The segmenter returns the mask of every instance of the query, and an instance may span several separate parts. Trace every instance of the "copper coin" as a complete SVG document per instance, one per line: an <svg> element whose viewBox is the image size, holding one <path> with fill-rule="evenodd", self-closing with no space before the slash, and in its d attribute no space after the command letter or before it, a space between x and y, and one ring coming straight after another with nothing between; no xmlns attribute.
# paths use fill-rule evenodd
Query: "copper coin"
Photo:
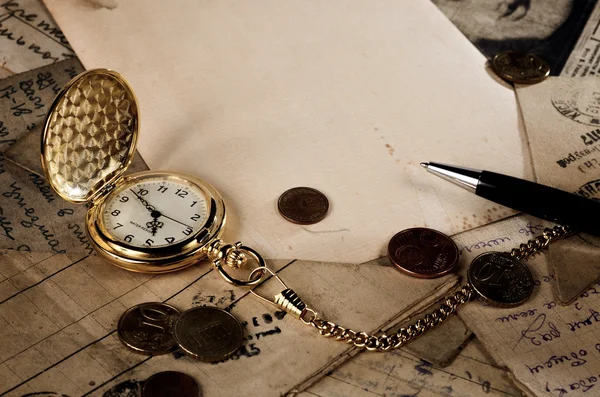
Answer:
<svg viewBox="0 0 600 397"><path fill-rule="evenodd" d="M492 66L495 72L502 78L511 82L526 84L538 83L545 79L550 74L550 68L547 62L533 54L513 51L508 51L497 54L492 61Z"/></svg>
<svg viewBox="0 0 600 397"><path fill-rule="evenodd" d="M477 293L486 300L498 306L505 307L512 307L517 306L527 301L533 292L534 284L533 276L527 266L517 259L506 253L496 252L489 252L477 256L472 262L468 271L468 278L469 282Z"/></svg>
<svg viewBox="0 0 600 397"><path fill-rule="evenodd" d="M166 354L178 346L174 339L172 333L173 325L176 319L180 315L180 311L174 307L164 303L158 302L150 302L134 306L126 311L119 320L118 325L118 337L124 344L133 350L147 354L153 355Z"/></svg>
<svg viewBox="0 0 600 397"><path fill-rule="evenodd" d="M167 371L157 373L148 378L145 383L143 389L143 397L200 397L200 392L199 387L196 381L190 376L180 372L174 371Z"/></svg>
<svg viewBox="0 0 600 397"><path fill-rule="evenodd" d="M236 352L242 344L244 338L242 325L234 316L225 310L214 307L203 306L190 309L181 314L174 326L174 337L181 349L188 354L202 361L211 362L222 361Z"/></svg>
<svg viewBox="0 0 600 397"><path fill-rule="evenodd" d="M278 209L280 213L284 218L293 223L305 225L313 224L318 222L325 218L329 208L329 202L326 196L322 193L315 189L307 187L297 187L286 191L280 197L278 201Z"/></svg>
<svg viewBox="0 0 600 397"><path fill-rule="evenodd" d="M391 262L401 271L418 278L434 278L442 276L452 271L457 264L459 253L458 248L451 238L444 234L435 230L427 228L410 228L402 231L396 234L390 241L388 247L388 256Z"/></svg>

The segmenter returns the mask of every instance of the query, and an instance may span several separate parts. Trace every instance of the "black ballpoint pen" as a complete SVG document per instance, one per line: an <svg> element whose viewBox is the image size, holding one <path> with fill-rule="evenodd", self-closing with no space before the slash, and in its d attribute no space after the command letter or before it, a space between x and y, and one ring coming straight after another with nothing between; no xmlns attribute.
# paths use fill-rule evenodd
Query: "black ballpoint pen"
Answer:
<svg viewBox="0 0 600 397"><path fill-rule="evenodd" d="M430 162L421 164L428 171L470 191L481 197L505 206L543 219L570 226L577 230L600 236L600 202L548 186L493 172Z"/></svg>

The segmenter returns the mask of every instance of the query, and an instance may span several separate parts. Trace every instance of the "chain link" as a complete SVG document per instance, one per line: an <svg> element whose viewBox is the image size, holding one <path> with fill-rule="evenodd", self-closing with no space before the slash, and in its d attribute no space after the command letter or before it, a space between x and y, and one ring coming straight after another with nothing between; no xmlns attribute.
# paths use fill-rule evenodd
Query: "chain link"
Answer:
<svg viewBox="0 0 600 397"><path fill-rule="evenodd" d="M447 298L441 306L405 328L400 328L397 333L390 335L383 335L377 336L344 328L334 323L323 320L315 313L308 323L317 329L321 335L350 344L360 348L365 348L370 351L387 351L401 347L439 324L455 313L458 308L472 298L474 291L471 285L467 283L453 295ZM524 260L546 248L550 243L570 235L574 231L567 226L557 226L544 229L543 233L516 248L512 249L510 255L519 260Z"/></svg>
<svg viewBox="0 0 600 397"><path fill-rule="evenodd" d="M573 231L570 227L558 225L551 228L545 228L542 234L530 240L526 243L523 243L517 248L512 249L510 255L519 260L526 260L530 257L538 253L549 246L549 244L555 241L570 235Z"/></svg>
<svg viewBox="0 0 600 397"><path fill-rule="evenodd" d="M349 344L372 351L387 351L398 348L402 346L421 335L445 320L451 315L455 313L458 307L469 301L473 294L472 287L468 284L464 286L453 295L447 298L443 304L431 313L427 313L425 317L391 335L385 335L377 336L344 328L331 322L327 322L315 315L309 323L318 330L320 334L326 337L331 337Z"/></svg>

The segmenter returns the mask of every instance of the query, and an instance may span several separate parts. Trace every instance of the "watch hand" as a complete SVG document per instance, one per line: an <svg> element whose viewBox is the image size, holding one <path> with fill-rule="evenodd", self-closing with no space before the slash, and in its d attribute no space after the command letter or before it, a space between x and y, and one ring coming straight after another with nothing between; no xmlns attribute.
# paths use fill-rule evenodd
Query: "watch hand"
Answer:
<svg viewBox="0 0 600 397"><path fill-rule="evenodd" d="M158 230L158 229L163 227L164 223L159 221L158 221L157 217L161 215L158 211L154 211L158 213L158 216L153 216L154 219L151 221L146 223L146 227L151 228L152 235L155 236Z"/></svg>
<svg viewBox="0 0 600 397"><path fill-rule="evenodd" d="M192 229L194 228L190 226L175 219L165 215L159 211L156 210L154 206L151 205L137 193L132 189L129 190L135 195L151 214L153 218L157 219L158 217L162 216L180 224L187 227L188 228Z"/></svg>
<svg viewBox="0 0 600 397"><path fill-rule="evenodd" d="M161 213L162 216L173 221L185 226L188 228L192 229L194 228L184 223L172 218Z"/></svg>
<svg viewBox="0 0 600 397"><path fill-rule="evenodd" d="M152 213L154 210L155 212L155 207L151 205L137 193L132 189L130 189L130 190L138 199L145 207L148 211Z"/></svg>

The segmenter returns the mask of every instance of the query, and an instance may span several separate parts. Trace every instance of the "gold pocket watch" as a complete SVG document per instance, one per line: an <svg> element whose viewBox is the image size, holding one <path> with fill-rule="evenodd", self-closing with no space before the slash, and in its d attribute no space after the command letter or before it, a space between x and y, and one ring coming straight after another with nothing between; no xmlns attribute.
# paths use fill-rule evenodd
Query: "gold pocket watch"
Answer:
<svg viewBox="0 0 600 397"><path fill-rule="evenodd" d="M225 206L219 193L209 183L190 175L161 171L148 171L122 176L134 157L139 128L139 108L134 92L124 78L117 73L106 69L98 69L85 72L71 80L57 96L51 106L42 135L42 165L50 185L64 199L73 203L88 203L90 207L86 216L86 229L90 242L100 255L115 265L133 271L156 273L174 271L192 264L211 253L218 256L219 249L232 248L219 239L225 224Z"/></svg>

